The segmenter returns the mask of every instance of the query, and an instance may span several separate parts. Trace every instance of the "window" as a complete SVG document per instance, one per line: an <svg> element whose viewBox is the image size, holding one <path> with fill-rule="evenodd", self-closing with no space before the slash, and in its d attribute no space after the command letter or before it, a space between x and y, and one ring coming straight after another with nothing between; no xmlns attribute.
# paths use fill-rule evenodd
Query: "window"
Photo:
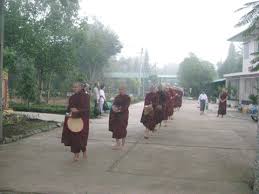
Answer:
<svg viewBox="0 0 259 194"><path fill-rule="evenodd" d="M245 43L244 46L244 59L248 59L249 57L249 43Z"/></svg>

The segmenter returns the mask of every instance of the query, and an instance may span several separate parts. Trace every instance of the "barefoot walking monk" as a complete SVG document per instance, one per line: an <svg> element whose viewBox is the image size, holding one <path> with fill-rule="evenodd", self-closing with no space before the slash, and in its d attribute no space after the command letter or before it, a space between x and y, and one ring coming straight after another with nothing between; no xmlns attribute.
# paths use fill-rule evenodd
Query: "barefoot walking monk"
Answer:
<svg viewBox="0 0 259 194"><path fill-rule="evenodd" d="M225 116L226 114L227 103L228 95L226 89L223 89L222 93L219 95L219 101L218 116L217 114L218 118L220 114L221 115L223 119L224 114Z"/></svg>
<svg viewBox="0 0 259 194"><path fill-rule="evenodd" d="M129 110L128 110L130 103L131 99L130 98L126 93L126 88L122 85L119 89L119 95L116 96L113 103L112 109L110 113L109 120L109 129L112 133L112 138L116 139L116 143L113 147L113 149L120 149L125 145L125 141L127 134L128 119L129 115Z"/></svg>
<svg viewBox="0 0 259 194"><path fill-rule="evenodd" d="M85 158L87 157L86 150L87 143L88 139L89 127L89 115L90 103L90 99L89 95L85 92L81 83L75 83L73 86L73 90L74 94L69 98L68 113L68 114L65 119L64 124L62 136L62 142L66 146L70 146L71 148L71 152L74 153L74 161L78 161L79 159L79 154L82 150L83 154L84 159Z"/></svg>
<svg viewBox="0 0 259 194"><path fill-rule="evenodd" d="M156 91L156 87L151 85L150 92L146 94L145 100L143 114L142 112L141 122L146 128L145 134L144 136L146 139L149 138L149 134L150 132L154 132L155 128L157 124L157 122L155 116L155 110L158 104L158 96Z"/></svg>
<svg viewBox="0 0 259 194"><path fill-rule="evenodd" d="M156 119L158 125L159 123L159 127L161 127L162 121L165 119L166 115L166 95L164 91L163 85L160 85L158 88L158 93L157 91L158 99L158 105L155 112L155 115Z"/></svg>

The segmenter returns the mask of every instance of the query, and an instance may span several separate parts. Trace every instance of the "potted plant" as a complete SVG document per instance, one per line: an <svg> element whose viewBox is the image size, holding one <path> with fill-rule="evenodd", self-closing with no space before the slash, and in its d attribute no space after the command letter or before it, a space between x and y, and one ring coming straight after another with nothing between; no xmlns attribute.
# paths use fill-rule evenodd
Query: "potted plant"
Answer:
<svg viewBox="0 0 259 194"><path fill-rule="evenodd" d="M254 104L255 106L258 105L258 95L251 94L250 96L249 94L249 98L253 106Z"/></svg>

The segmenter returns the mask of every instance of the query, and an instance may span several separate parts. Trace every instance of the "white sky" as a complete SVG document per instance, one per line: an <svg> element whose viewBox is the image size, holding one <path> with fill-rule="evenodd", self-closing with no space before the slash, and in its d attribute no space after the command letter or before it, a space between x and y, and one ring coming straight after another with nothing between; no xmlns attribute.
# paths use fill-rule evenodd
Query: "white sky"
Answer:
<svg viewBox="0 0 259 194"><path fill-rule="evenodd" d="M226 40L243 29L234 27L242 13L234 13L234 11L250 0L81 0L81 15L96 16L102 22L118 34L123 45L122 56L139 56L141 48L148 49L151 62L157 62L159 66L169 63L179 63L191 52L195 53L198 57L215 63L220 60L224 60L227 54L229 42Z"/></svg>

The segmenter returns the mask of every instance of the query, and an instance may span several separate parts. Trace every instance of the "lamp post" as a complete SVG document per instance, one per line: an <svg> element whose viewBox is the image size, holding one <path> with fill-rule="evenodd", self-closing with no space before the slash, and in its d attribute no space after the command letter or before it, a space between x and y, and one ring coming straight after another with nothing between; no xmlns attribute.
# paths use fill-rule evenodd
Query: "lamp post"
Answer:
<svg viewBox="0 0 259 194"><path fill-rule="evenodd" d="M3 77L3 46L4 40L3 42L4 36L4 0L0 0L0 142L3 138L3 103L2 98L3 100L3 91L2 87Z"/></svg>

